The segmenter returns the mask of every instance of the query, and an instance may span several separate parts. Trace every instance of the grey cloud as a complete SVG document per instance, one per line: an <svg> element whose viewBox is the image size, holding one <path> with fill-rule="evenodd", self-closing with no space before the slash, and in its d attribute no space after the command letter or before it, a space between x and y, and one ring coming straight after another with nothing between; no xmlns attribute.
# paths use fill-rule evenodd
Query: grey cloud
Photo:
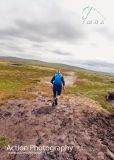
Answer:
<svg viewBox="0 0 114 160"><path fill-rule="evenodd" d="M45 22L40 23L39 21L30 21L30 22L26 20L18 19L13 22L14 23L14 27L0 30L0 37L3 38L15 38L15 37L28 39L28 40L32 41L41 42L57 40L70 42L68 41L75 41L81 38L84 38L85 34L83 30L83 29L80 28L78 23L73 23L76 22L71 19L68 19L65 17L61 19L56 21L54 19L50 22L45 23Z"/></svg>
<svg viewBox="0 0 114 160"><path fill-rule="evenodd" d="M44 46L40 44L33 44L32 46L36 48L43 48Z"/></svg>
<svg viewBox="0 0 114 160"><path fill-rule="evenodd" d="M43 41L43 37L37 36L35 32L33 31L34 32L30 31L28 32L27 28L23 28L11 27L13 28L4 29L0 30L0 38L5 40L18 38L23 39L23 38L26 39L33 41L42 42Z"/></svg>
<svg viewBox="0 0 114 160"><path fill-rule="evenodd" d="M114 40L114 33L112 31L105 27L100 28L96 29L96 32L99 33L106 38L110 40Z"/></svg>
<svg viewBox="0 0 114 160"><path fill-rule="evenodd" d="M92 66L103 67L114 67L114 64L112 63L110 63L105 61L99 60L79 60L75 62L78 64L89 66L92 67ZM69 59L69 61L70 61L70 60Z"/></svg>
<svg viewBox="0 0 114 160"><path fill-rule="evenodd" d="M5 44L1 44L1 52L2 50L7 53L9 49L9 54L14 54L15 51L15 57L19 51L21 53L28 53L28 57L29 57L29 53L32 52L38 56L39 55L44 52L51 53L55 54L55 56L60 55L70 55L70 53L65 53L64 50L66 49L58 49L61 48L61 44L68 43L68 45L73 43L74 41L75 46L78 42L78 40L83 40L87 34L85 31L85 28L82 27L79 20L79 16L76 12L72 13L72 11L66 9L64 5L60 5L64 2L57 3L59 2L56 0L33 0L35 1L29 0L11 0L11 2L7 2L7 0L4 0L3 3L0 8L5 16L7 16L8 21L4 21L6 20L0 14L0 23L1 21L0 30L0 42L5 42ZM23 45L23 43L26 48L24 50ZM54 46L51 48L49 47ZM38 52L41 51L41 53ZM58 45L55 44L57 43ZM57 51L52 51L55 50Z"/></svg>
<svg viewBox="0 0 114 160"><path fill-rule="evenodd" d="M60 50L57 50L53 51L53 52L58 55L63 55L67 56L72 55L72 53L59 51Z"/></svg>
<svg viewBox="0 0 114 160"><path fill-rule="evenodd" d="M13 43L5 43L1 42L0 44L0 48L6 50L16 51L21 52L25 50L21 47L20 47L17 45Z"/></svg>
<svg viewBox="0 0 114 160"><path fill-rule="evenodd" d="M0 32L0 37L2 40L6 40L19 37L20 34L18 30L11 28L7 28L9 29L1 29Z"/></svg>

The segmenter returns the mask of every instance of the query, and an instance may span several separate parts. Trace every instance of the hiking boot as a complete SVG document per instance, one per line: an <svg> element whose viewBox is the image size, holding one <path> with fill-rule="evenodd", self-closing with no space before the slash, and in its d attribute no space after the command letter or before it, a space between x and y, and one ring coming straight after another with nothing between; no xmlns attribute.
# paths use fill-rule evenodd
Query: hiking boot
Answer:
<svg viewBox="0 0 114 160"><path fill-rule="evenodd" d="M53 100L52 105L53 108L55 106L55 102Z"/></svg>
<svg viewBox="0 0 114 160"><path fill-rule="evenodd" d="M55 105L58 105L58 99L56 97L55 101Z"/></svg>

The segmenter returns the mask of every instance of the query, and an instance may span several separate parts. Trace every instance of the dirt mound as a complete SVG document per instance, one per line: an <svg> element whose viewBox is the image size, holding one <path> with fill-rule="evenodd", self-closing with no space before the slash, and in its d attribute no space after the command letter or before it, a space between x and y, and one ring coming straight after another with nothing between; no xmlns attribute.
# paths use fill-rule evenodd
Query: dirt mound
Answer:
<svg viewBox="0 0 114 160"><path fill-rule="evenodd" d="M20 146L29 145L33 144L37 146L68 146L73 147L72 150L68 150L68 148L62 152L59 150L54 150L53 152L49 150L44 151L40 154L28 154L30 153L20 155L20 154L9 155L6 150L6 148L1 148L0 152L1 152L0 160L97 160L107 160L114 159L114 115L112 115L103 109L97 104L93 101L85 97L80 96L66 97L61 100L61 104L55 108L52 108L50 99L48 97L40 96L34 100L30 100L18 99L19 100L12 99L8 100L0 109L0 135L5 135L11 139L12 139L12 144Z"/></svg>

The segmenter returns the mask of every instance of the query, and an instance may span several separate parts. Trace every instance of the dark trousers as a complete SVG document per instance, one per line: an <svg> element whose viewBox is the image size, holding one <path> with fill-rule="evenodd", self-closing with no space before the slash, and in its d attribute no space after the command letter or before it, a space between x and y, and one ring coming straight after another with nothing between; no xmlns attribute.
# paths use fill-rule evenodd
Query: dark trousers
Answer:
<svg viewBox="0 0 114 160"><path fill-rule="evenodd" d="M60 96L62 92L62 85L53 85L53 97Z"/></svg>

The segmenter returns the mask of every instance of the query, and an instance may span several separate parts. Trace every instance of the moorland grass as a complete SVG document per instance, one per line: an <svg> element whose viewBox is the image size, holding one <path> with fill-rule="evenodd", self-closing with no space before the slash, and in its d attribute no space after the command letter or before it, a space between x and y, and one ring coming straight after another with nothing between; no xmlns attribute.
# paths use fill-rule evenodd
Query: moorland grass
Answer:
<svg viewBox="0 0 114 160"><path fill-rule="evenodd" d="M67 87L66 90L65 94L74 94L78 93L82 94L91 98L100 104L102 107L112 111L114 107L109 103L107 102L106 97L107 93L110 91L114 92L114 76L110 75L111 74L100 73L96 72L88 71L77 70L76 74L75 72L76 78L75 84L71 87Z"/></svg>
<svg viewBox="0 0 114 160"><path fill-rule="evenodd" d="M43 91L45 93L50 96L52 95L52 91L51 86L47 84L42 82L42 79L44 79L47 77L52 77L55 72L55 70L53 67L45 66L20 63L16 62L14 66L14 62L2 62L4 63L0 63L0 102L2 103L3 101L13 97L17 98L21 97L31 99L29 98L34 98L37 96L26 91L26 89L31 88L36 88ZM76 80L73 86L67 87L69 86L66 87L65 94L75 94L79 93L89 97L93 99L97 102L101 104L102 107L107 109L111 111L114 107L106 101L106 96L108 91L114 91L114 75L102 73L78 69L75 71ZM65 73L65 70L62 71Z"/></svg>
<svg viewBox="0 0 114 160"><path fill-rule="evenodd" d="M36 64L36 67L33 67L33 65L24 65L26 64L18 65L12 65L12 63L0 63L0 102L2 102L2 101L12 97L17 97L32 98L36 96L34 95L26 92L24 91L28 88L37 88L41 85L40 82L43 77L45 77L52 76L54 73L54 69L46 67L46 70L45 67L37 66ZM46 91L46 88L45 89Z"/></svg>

